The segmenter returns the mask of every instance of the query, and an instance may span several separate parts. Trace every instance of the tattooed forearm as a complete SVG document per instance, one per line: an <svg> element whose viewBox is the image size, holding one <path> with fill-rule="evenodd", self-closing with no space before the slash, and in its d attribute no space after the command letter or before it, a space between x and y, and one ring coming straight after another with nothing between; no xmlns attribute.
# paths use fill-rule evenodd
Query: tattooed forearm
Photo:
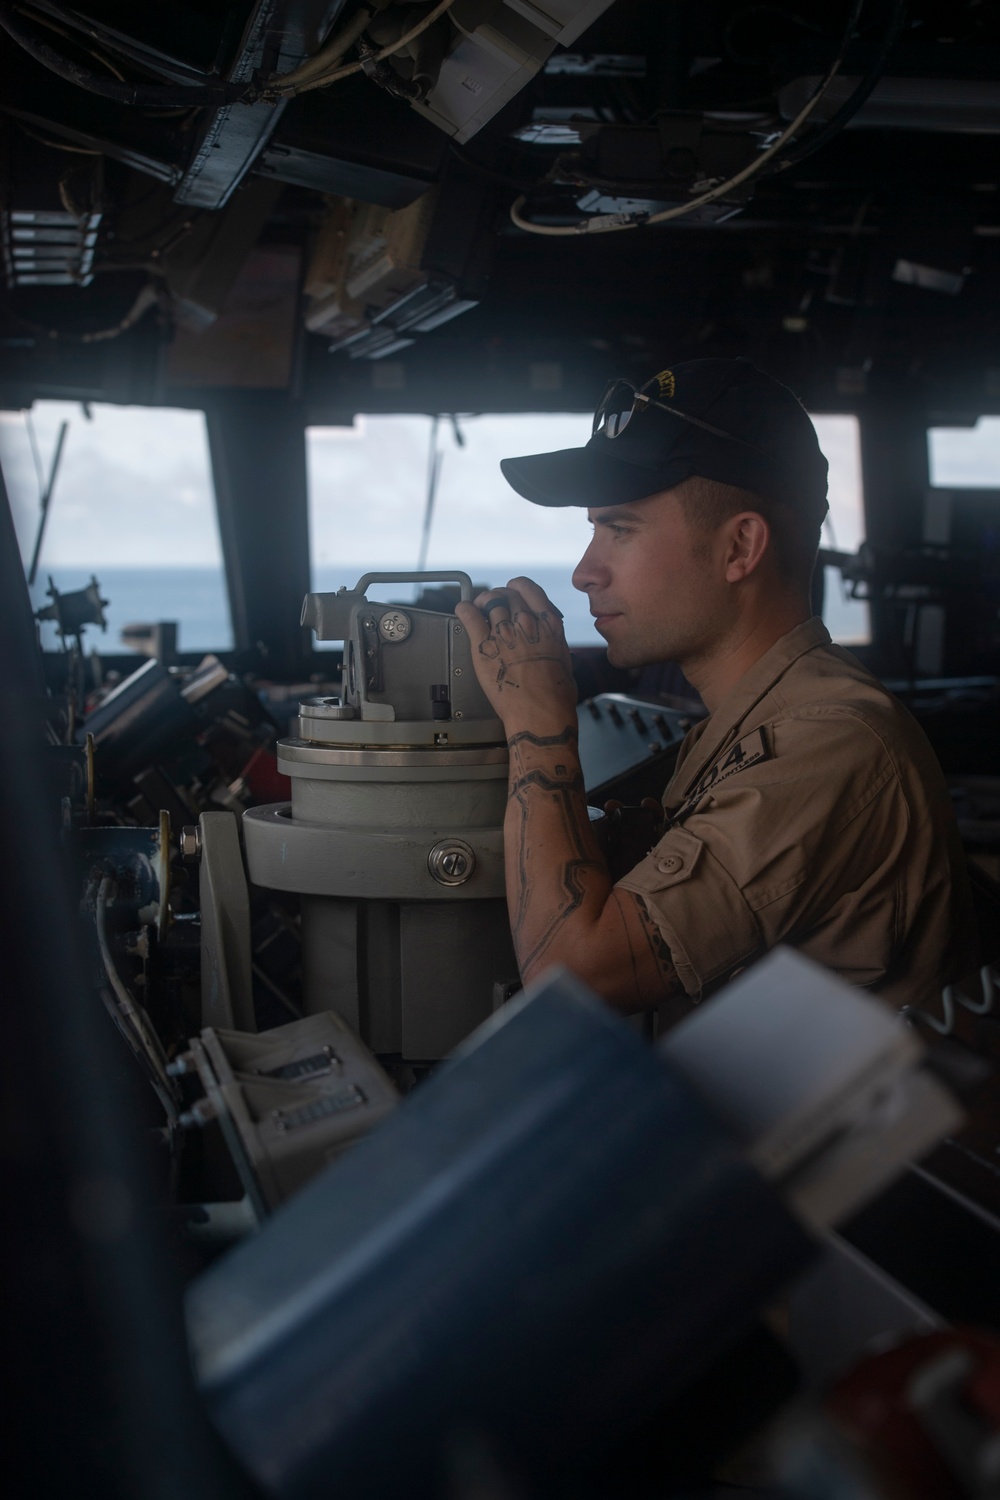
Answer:
<svg viewBox="0 0 1000 1500"><path fill-rule="evenodd" d="M583 836L575 803L583 790L533 773L521 779L511 794L517 819L519 855L516 867L516 887L510 902L512 933L522 972L531 971L543 961L561 926L582 907L595 875L599 884L608 881L599 854ZM544 876L540 865L531 855L534 828L555 813L562 838L562 857L555 860ZM539 792L546 802L541 809L536 806Z"/></svg>
<svg viewBox="0 0 1000 1500"><path fill-rule="evenodd" d="M546 736L541 736L525 730L516 733L508 739L508 747L513 754L521 745L529 745L537 747L547 747L561 745L576 745L578 741L578 730L576 726L568 725L558 733Z"/></svg>
<svg viewBox="0 0 1000 1500"><path fill-rule="evenodd" d="M593 837L577 750L575 725L545 736L523 730L511 737L510 789L505 834L508 901L514 942L523 979L529 980L551 962L564 963L616 1006L627 1011L648 1009L683 993L667 945L639 896L613 888L607 865Z"/></svg>
<svg viewBox="0 0 1000 1500"><path fill-rule="evenodd" d="M611 901L618 913L621 931L628 954L631 995L621 995L629 1009L638 1010L651 1008L676 995L681 987L667 946L652 920L642 899L630 893L612 889Z"/></svg>
<svg viewBox="0 0 1000 1500"><path fill-rule="evenodd" d="M458 618L469 634L477 680L507 733L510 753L509 799L505 821L505 865L510 919L522 980L532 980L547 964L562 962L614 1005L630 1010L658 1005L675 979L665 947L652 924L644 926L637 899L627 892L614 892L609 866L594 838L577 749L576 691L570 654L558 611L535 582L520 577L455 607Z"/></svg>
<svg viewBox="0 0 1000 1500"><path fill-rule="evenodd" d="M610 887L610 880L590 829L582 774L576 750L576 725L566 725L561 731L547 736L520 730L509 742L511 756L509 800L506 828L508 901L514 943L523 977L555 958L552 950L567 922L585 907L589 895L600 902Z"/></svg>

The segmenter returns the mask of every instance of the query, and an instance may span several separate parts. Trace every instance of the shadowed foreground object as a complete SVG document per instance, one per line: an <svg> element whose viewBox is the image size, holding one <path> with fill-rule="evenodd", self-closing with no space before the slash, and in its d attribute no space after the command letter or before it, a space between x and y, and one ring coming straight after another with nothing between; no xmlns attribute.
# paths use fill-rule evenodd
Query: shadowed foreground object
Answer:
<svg viewBox="0 0 1000 1500"><path fill-rule="evenodd" d="M688 1386L743 1334L756 1312L795 1278L816 1254L820 1236L960 1121L960 1111L923 1066L922 1044L895 1015L789 950L778 950L677 1029L655 1051L577 981L559 969L479 1030L385 1122L188 1291L188 1322L198 1378L218 1428L267 1492L294 1500L328 1495L332 1474L350 1496L452 1494L456 1465L470 1440L539 1494L586 1494L597 1465L643 1418ZM754 1076L742 1087L730 1077L736 1056Z"/></svg>
<svg viewBox="0 0 1000 1500"><path fill-rule="evenodd" d="M0 1171L5 1202L16 1205L16 1230L6 1237L3 1348L13 1377L5 1383L4 1470L8 1491L19 1496L100 1495L106 1500L244 1500L252 1492L211 1429L194 1390L183 1338L179 1287L164 1249L151 1186L153 1156L109 1028L89 985L90 961L79 940L76 906L66 872L64 833L51 809L51 787L39 749L44 702L34 647L33 626L6 494L0 474L0 705L0 824L6 837L0 882L0 944L6 1024L2 1066L3 1127Z"/></svg>
<svg viewBox="0 0 1000 1500"><path fill-rule="evenodd" d="M499 1027L488 1025L338 1168L323 1175L244 1246L194 1284L187 1308L199 1377L216 1422L237 1453L271 1493L297 1497L327 1495L333 1474L345 1495L435 1493L468 1433L480 1436L501 1461L540 1480L571 1469L622 1434L649 1406L689 1379L744 1329L754 1310L811 1258L813 1245L679 1075L575 982L561 976Z"/></svg>

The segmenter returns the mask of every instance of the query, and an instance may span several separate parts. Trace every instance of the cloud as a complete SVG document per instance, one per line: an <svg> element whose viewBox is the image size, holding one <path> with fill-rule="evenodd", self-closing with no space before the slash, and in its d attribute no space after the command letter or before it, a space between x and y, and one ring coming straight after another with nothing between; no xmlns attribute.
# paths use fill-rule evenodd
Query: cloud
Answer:
<svg viewBox="0 0 1000 1500"><path fill-rule="evenodd" d="M438 441L443 457L433 516L428 567L438 568L457 564L480 569L500 563L568 564L578 559L589 535L582 510L548 510L530 505L513 492L498 469L501 457L580 445L590 436L589 416L529 414L460 418L465 446L458 446L450 422L439 423ZM417 561L426 501L432 421L426 416L368 417L353 443L332 437L342 429L310 429L308 448L312 548L315 564Z"/></svg>
<svg viewBox="0 0 1000 1500"><path fill-rule="evenodd" d="M50 511L42 556L43 567L217 565L221 559L204 414L194 411L94 404L89 422L76 402L37 402L31 414L45 473L49 466L61 420L70 423ZM38 521L38 487L25 417L10 413L0 427L0 455L22 552L30 551Z"/></svg>

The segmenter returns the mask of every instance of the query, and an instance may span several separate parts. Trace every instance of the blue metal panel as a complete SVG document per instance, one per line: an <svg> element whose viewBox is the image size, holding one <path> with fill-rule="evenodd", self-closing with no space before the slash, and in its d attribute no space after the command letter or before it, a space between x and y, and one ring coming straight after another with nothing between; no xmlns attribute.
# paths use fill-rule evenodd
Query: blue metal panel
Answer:
<svg viewBox="0 0 1000 1500"><path fill-rule="evenodd" d="M224 206L252 166L272 134L287 104L283 99L275 103L225 105L210 115L194 154L175 195L175 201L215 211ZM251 81L255 73L289 72L308 57L319 31L330 25L343 3L330 5L329 0L255 0L227 76L231 82Z"/></svg>
<svg viewBox="0 0 1000 1500"><path fill-rule="evenodd" d="M451 1445L470 1431L481 1433L521 1471L542 1477L614 1440L653 1404L688 1381L744 1327L748 1317L810 1258L812 1246L687 1087L631 1029L572 980L560 976L498 1026L490 1022L388 1120L273 1218L259 1236L205 1274L189 1291L189 1325L201 1383L220 1430L267 1490L283 1496L418 1494L431 1491Z"/></svg>

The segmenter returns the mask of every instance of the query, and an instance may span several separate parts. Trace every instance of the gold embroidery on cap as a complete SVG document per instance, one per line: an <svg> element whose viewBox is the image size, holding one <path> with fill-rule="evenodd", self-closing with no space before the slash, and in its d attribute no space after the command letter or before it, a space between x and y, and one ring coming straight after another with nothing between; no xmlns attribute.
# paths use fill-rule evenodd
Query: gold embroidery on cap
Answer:
<svg viewBox="0 0 1000 1500"><path fill-rule="evenodd" d="M658 373L655 378L657 382L660 396L665 396L669 399L674 397L675 393L675 377L672 371L668 369Z"/></svg>

